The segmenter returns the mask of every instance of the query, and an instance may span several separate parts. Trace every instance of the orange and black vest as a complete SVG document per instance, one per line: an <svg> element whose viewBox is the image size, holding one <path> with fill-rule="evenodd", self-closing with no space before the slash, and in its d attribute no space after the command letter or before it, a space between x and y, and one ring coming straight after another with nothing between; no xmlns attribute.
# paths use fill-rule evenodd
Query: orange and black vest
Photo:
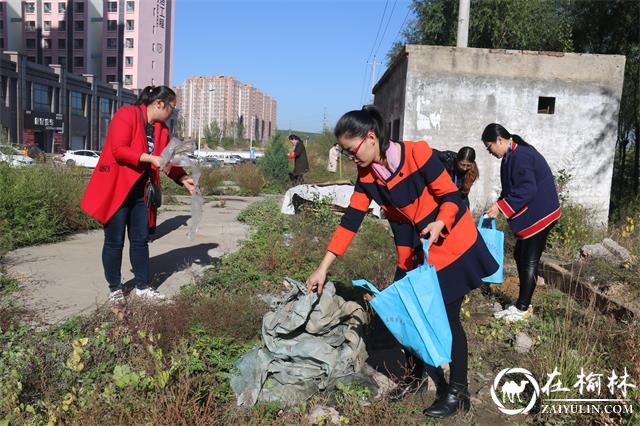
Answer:
<svg viewBox="0 0 640 426"><path fill-rule="evenodd" d="M348 207L327 248L331 252L339 256L343 255L354 237L368 210L371 200L375 200L385 212L394 235L398 259L396 279L420 264L423 258L419 232L433 221L440 220L445 224L441 237L429 250L428 262L436 268L445 303L451 303L482 284L481 279L494 273L499 268L478 233L471 215L461 198L457 188L444 168L438 157L426 142L397 142L401 148L401 159L397 170L387 179L380 179L371 167L358 168L358 178Z"/></svg>

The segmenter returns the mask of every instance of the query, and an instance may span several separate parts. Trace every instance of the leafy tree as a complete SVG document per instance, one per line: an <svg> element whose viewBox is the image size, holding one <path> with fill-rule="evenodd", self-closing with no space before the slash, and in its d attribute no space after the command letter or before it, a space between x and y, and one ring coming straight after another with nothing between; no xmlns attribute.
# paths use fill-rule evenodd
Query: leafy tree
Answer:
<svg viewBox="0 0 640 426"><path fill-rule="evenodd" d="M640 126L640 1L624 0L577 1L572 0L472 0L470 10L469 47L573 52L603 54L620 54L626 56L625 79L621 103L617 143L613 195L618 198L630 193L636 196L640 193L640 149L636 149ZM390 50L387 57L390 64L402 49L404 44L455 45L457 33L458 2L447 0L413 0L411 7L415 16L403 33L403 41L395 43ZM626 161L629 147L633 156L633 165Z"/></svg>
<svg viewBox="0 0 640 426"><path fill-rule="evenodd" d="M208 146L213 147L217 146L220 140L221 136L221 130L217 124L218 123L214 121L204 128L204 137Z"/></svg>
<svg viewBox="0 0 640 426"><path fill-rule="evenodd" d="M244 132L245 128L244 123L244 117L241 115L239 118L238 122L235 123L235 127L236 135L237 139L242 140L244 139Z"/></svg>
<svg viewBox="0 0 640 426"><path fill-rule="evenodd" d="M571 37L572 25L571 0L475 0L470 3L469 47L532 50L567 51L572 49ZM404 42L394 44L387 57L390 63L402 49L404 44L419 44L452 46L456 45L458 10L458 1L434 0L424 1L414 0L411 7L415 16L403 33Z"/></svg>
<svg viewBox="0 0 640 426"><path fill-rule="evenodd" d="M271 180L282 184L286 183L288 179L288 151L280 134L276 134L267 147L264 155L257 163L258 168L262 175Z"/></svg>

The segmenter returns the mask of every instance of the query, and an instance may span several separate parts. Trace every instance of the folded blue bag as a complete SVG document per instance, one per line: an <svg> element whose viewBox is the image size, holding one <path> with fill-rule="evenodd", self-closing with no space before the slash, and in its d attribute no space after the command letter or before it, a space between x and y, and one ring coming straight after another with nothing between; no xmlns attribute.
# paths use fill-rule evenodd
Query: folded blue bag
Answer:
<svg viewBox="0 0 640 426"><path fill-rule="evenodd" d="M426 239L423 244L425 261L422 265L410 271L401 279L395 282L384 290L380 291L372 284L365 280L353 280L352 285L366 288L376 296L370 303L373 308L393 335L402 345L410 350L423 361L435 367L451 362L451 353L452 337L449 323L435 268L427 263L428 253Z"/></svg>
<svg viewBox="0 0 640 426"><path fill-rule="evenodd" d="M496 230L496 223L495 219L482 215L478 223L478 232L483 239L491 254L499 265L498 270L492 275L482 279L483 282L499 284L503 284L504 266L504 234L502 231Z"/></svg>

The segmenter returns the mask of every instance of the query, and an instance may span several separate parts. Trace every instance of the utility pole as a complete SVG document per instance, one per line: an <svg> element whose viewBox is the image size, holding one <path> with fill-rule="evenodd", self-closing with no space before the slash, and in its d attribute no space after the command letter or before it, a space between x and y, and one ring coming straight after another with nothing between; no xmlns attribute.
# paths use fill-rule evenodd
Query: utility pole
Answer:
<svg viewBox="0 0 640 426"><path fill-rule="evenodd" d="M459 0L459 13L458 17L457 38L457 47L468 47L469 24L470 10L470 0Z"/></svg>
<svg viewBox="0 0 640 426"><path fill-rule="evenodd" d="M324 106L323 115L323 123L322 128L323 132L327 131L328 129L327 109L326 107L325 107Z"/></svg>
<svg viewBox="0 0 640 426"><path fill-rule="evenodd" d="M377 61L376 62L376 57L375 54L372 61L368 61L367 64L372 65L371 82L371 104L375 103L374 102L374 98L373 89L375 85L376 79L376 65L381 63Z"/></svg>

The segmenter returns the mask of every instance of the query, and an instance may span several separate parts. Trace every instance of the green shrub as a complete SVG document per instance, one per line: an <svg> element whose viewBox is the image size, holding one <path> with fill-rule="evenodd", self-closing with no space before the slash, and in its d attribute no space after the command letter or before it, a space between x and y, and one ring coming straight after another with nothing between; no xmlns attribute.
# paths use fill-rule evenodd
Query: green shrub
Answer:
<svg viewBox="0 0 640 426"><path fill-rule="evenodd" d="M181 185L179 185L163 173L160 173L160 180L162 191L162 196L169 195L189 195L188 191Z"/></svg>
<svg viewBox="0 0 640 426"><path fill-rule="evenodd" d="M235 179L234 169L230 167L213 167L209 168L204 168L201 173L199 184L202 194L205 195L220 194L224 192L222 186L224 181L231 181Z"/></svg>
<svg viewBox="0 0 640 426"><path fill-rule="evenodd" d="M256 196L260 194L265 179L259 174L255 165L251 164L244 164L235 168L234 172L235 176L235 180L240 188L242 194L247 195Z"/></svg>
<svg viewBox="0 0 640 426"><path fill-rule="evenodd" d="M592 243L602 239L604 236L604 230L597 230L589 220L593 215L591 210L587 208L572 202L569 198L566 192L566 188L572 177L566 170L562 169L554 177L556 182L560 203L560 207L562 216L555 224L549 236L548 244L551 254L561 259L568 260L572 259L583 245Z"/></svg>
<svg viewBox="0 0 640 426"><path fill-rule="evenodd" d="M88 179L88 174L85 169L70 167L52 167L45 165L21 168L12 168L5 164L0 164L0 236L0 249L8 250L25 246L58 241L65 235L98 227L100 225L80 209L80 204Z"/></svg>
<svg viewBox="0 0 640 426"><path fill-rule="evenodd" d="M266 179L285 187L289 179L288 168L289 160L287 156L287 149L283 140L278 133L269 143L265 151L265 155L257 161L257 165L260 172Z"/></svg>

